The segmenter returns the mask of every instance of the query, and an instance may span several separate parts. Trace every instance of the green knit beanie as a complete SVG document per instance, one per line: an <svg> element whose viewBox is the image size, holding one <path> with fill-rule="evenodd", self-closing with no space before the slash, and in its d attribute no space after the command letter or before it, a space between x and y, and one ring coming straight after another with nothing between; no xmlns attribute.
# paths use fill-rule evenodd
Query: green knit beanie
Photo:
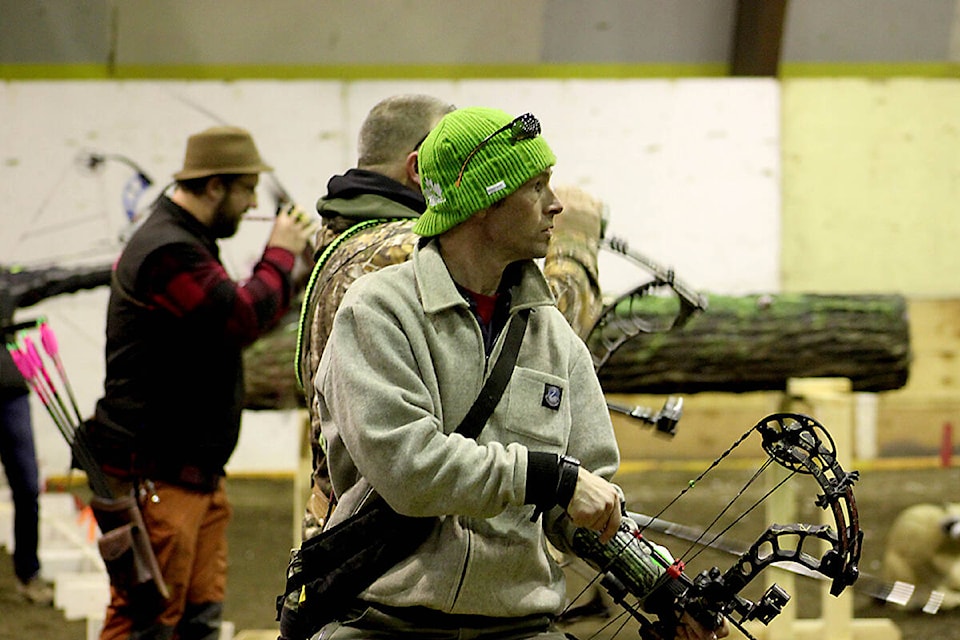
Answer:
<svg viewBox="0 0 960 640"><path fill-rule="evenodd" d="M555 164L556 158L546 142L539 134L539 123L530 113L516 119L502 111L490 108L472 107L456 110L444 116L420 146L418 163L422 191L428 206L412 230L421 236L436 236L463 222L473 214L508 196L530 179ZM508 128L497 133L477 150L477 145L504 126ZM526 126L509 127L514 120L522 121ZM525 132L516 136L514 129Z"/></svg>

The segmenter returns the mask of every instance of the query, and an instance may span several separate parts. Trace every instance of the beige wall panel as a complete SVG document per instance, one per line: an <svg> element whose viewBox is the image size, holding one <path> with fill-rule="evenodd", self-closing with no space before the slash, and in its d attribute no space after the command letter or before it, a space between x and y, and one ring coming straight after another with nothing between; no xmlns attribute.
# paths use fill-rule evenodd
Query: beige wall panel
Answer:
<svg viewBox="0 0 960 640"><path fill-rule="evenodd" d="M904 293L909 296L955 296L960 294L960 214L960 81L935 79L895 79L881 82L859 79L786 80L783 84L783 154L782 287L787 291Z"/></svg>
<svg viewBox="0 0 960 640"><path fill-rule="evenodd" d="M158 64L341 65L454 64L531 63L539 60L542 47L543 0L524 0L521 10L513 0L484 0L466 12L464 3L445 0L288 0L281 3L252 0L195 0L188 2L157 2L150 0L127 0L119 14L116 64Z"/></svg>
<svg viewBox="0 0 960 640"><path fill-rule="evenodd" d="M960 401L960 337L960 299L927 300L911 300L908 305L911 346L913 360L907 387L897 392L904 395L922 395L926 397L954 397Z"/></svg>
<svg viewBox="0 0 960 640"><path fill-rule="evenodd" d="M911 300L908 309L910 320L911 346L914 358L908 383L903 389L881 395L878 407L878 448L880 455L900 455L937 454L942 443L943 426L950 423L956 430L954 441L960 440L960 338L960 299L927 300Z"/></svg>

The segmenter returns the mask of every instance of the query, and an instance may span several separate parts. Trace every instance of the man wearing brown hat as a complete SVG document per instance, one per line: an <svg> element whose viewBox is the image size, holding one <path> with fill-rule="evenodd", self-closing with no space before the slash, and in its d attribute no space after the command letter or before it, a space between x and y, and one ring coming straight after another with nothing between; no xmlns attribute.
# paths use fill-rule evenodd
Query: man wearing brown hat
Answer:
<svg viewBox="0 0 960 640"><path fill-rule="evenodd" d="M296 207L286 207L277 216L260 261L242 284L232 281L220 261L217 239L233 236L245 212L256 205L259 173L272 170L263 162L249 133L236 127L214 127L189 137L183 168L173 176L177 182L169 196L160 196L149 216L127 244L114 269L107 315L105 392L80 434L111 481L115 498L135 492L169 597L159 606L113 583L101 639L152 638L209 639L218 637L226 580L226 527L231 513L224 486L224 468L236 445L239 434L243 386L241 350L281 318L291 300L291 273L297 256L317 227Z"/></svg>

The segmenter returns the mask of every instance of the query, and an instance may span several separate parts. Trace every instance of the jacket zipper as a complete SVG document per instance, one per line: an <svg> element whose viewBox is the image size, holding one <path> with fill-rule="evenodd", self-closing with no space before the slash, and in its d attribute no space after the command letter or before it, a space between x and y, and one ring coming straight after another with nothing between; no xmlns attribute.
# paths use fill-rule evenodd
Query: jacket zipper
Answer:
<svg viewBox="0 0 960 640"><path fill-rule="evenodd" d="M464 529L467 539L466 552L460 576L454 596L453 601L453 606L455 606L464 585L467 571L469 565L472 546L472 534L471 530L465 527Z"/></svg>

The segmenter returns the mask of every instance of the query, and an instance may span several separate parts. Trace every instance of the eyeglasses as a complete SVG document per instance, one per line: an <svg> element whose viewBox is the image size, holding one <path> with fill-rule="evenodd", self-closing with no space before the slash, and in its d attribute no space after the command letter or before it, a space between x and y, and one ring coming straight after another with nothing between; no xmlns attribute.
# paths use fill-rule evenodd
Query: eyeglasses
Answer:
<svg viewBox="0 0 960 640"><path fill-rule="evenodd" d="M506 125L498 129L479 142L466 157L462 165L454 186L459 187L468 164L474 155L496 136L502 132L509 131L511 145L521 141L536 138L541 132L541 126L539 121L532 113L526 113L516 118Z"/></svg>
<svg viewBox="0 0 960 640"><path fill-rule="evenodd" d="M429 131L421 138L420 138L413 148L412 151L419 151L419 150L423 143L429 135L430 131Z"/></svg>
<svg viewBox="0 0 960 640"><path fill-rule="evenodd" d="M252 181L252 185L249 180L245 180L243 176L236 176L236 178L229 181L227 185L226 185L228 189L232 189L236 187L250 195L254 194L259 183L259 179L257 175Z"/></svg>

